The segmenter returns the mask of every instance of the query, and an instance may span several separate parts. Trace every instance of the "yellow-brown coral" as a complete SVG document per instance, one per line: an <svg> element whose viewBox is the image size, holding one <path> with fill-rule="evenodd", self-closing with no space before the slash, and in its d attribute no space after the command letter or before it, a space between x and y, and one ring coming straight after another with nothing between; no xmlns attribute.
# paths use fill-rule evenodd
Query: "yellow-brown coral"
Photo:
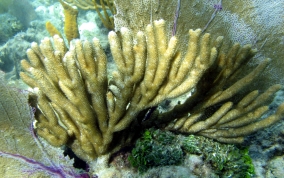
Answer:
<svg viewBox="0 0 284 178"><path fill-rule="evenodd" d="M62 36L58 29L49 21L47 23L46 21L45 27L46 25L46 30L49 32L50 36L58 35L59 36L62 38Z"/></svg>
<svg viewBox="0 0 284 178"><path fill-rule="evenodd" d="M161 20L146 28L146 33L140 32L133 37L127 28L121 30L122 40L115 33L110 31L109 38L112 53L118 69L113 75L114 80L108 85L106 67L106 56L96 38L92 43L75 40L67 53L63 40L58 37L54 37L54 49L49 38L44 39L39 47L35 42L27 52L30 62L22 61L22 67L27 71L21 74L22 79L31 86L39 88L38 106L42 112L38 118L37 130L39 135L45 138L54 145L69 144L75 153L85 160L89 160L115 149L114 141L120 146L133 134L126 132L130 125L134 122L137 115L141 110L156 105L167 98L176 97L192 89L206 70L216 59L222 38L218 38L215 45L211 47L209 34L200 37L200 30L191 30L189 44L195 49L190 49L183 59L176 49L177 40L174 36L168 42L164 28L165 23ZM137 43L133 44L132 38L137 38ZM118 139L114 140L114 135L119 135ZM201 45L200 49L197 44Z"/></svg>
<svg viewBox="0 0 284 178"><path fill-rule="evenodd" d="M114 29L114 21L113 16L109 15L108 10L109 10L112 15L116 14L116 10L114 4L112 0L65 0L63 1L71 5L74 5L82 9L95 9L101 20L104 26L109 29L112 30ZM100 10L101 8L103 12L103 15Z"/></svg>
<svg viewBox="0 0 284 178"><path fill-rule="evenodd" d="M21 73L21 78L31 87L39 89L37 93L38 97L37 126L36 130L39 135L55 146L68 145L82 159L89 161L101 155L110 153L127 144L140 126L137 120L138 114L145 109L157 105L167 99L173 98L194 90L193 96L186 101L167 113L153 115L147 122L157 125L167 125L168 129L178 130L183 132L200 134L227 142L240 142L244 136L276 122L283 116L284 110L282 105L274 115L260 121L255 120L267 110L266 104L269 97L279 89L279 85L272 86L268 91L261 95L255 91L246 95L242 94L239 101L235 102L229 100L247 87L265 68L270 60L265 60L250 73L242 78L237 77L243 65L257 52L248 45L243 47L235 45L227 55L220 53L220 49L223 37L218 37L213 43L209 33L202 35L200 29L194 30L189 30L188 46L186 51L179 51L177 47L178 41L175 35L168 40L163 19L147 26L144 32L140 31L134 36L128 28L121 28L119 37L115 32L109 32L109 39L112 55L117 67L116 71L112 73L112 80L108 82L107 71L107 57L96 38L92 42L76 40L72 42L68 51L63 40L57 36L53 37L54 48L50 39L46 38L38 46L35 42L27 52L30 62L22 61L22 66L25 72ZM234 124L235 120L240 121L240 125ZM257 100L257 104L253 104L253 100Z"/></svg>
<svg viewBox="0 0 284 178"><path fill-rule="evenodd" d="M60 0L59 0L64 9L64 14L65 18L64 25L64 33L69 43L72 39L75 39L80 37L78 28L77 21L78 11L76 7L73 7L67 4L64 1Z"/></svg>

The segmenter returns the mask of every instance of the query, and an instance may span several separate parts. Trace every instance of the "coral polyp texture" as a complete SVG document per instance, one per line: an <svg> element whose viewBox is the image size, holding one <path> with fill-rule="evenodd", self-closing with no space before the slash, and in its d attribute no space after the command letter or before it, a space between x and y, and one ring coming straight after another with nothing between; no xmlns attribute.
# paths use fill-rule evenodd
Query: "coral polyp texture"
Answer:
<svg viewBox="0 0 284 178"><path fill-rule="evenodd" d="M25 71L20 74L22 79L33 88L38 88L37 95L36 129L37 134L47 140L51 145L58 146L68 145L76 155L89 162L99 156L111 153L128 144L132 139L143 127L154 126L165 127L166 129L198 134L214 138L223 142L238 143L243 142L243 137L272 124L280 120L284 113L284 105L280 106L276 113L266 119L258 120L268 109L267 105L275 92L280 89L280 85L275 85L260 94L257 90L249 91L249 85L254 82L271 60L266 59L253 70L245 75L241 72L244 65L253 57L256 52L250 45L242 46L235 44L227 54L219 51L222 45L223 37L219 37L212 39L209 33L202 34L200 29L188 31L187 46L186 51L182 51L178 48L179 40L174 36L167 38L166 21L158 20L146 26L145 30L139 31L135 34L128 28L121 28L119 35L114 32L109 32L109 41L112 55L117 68L112 74L107 73L107 58L98 40L94 38L92 42L77 40L72 41L68 50L63 41L58 35L52 39L46 38L39 44L33 43L27 54L30 61L22 60L22 67ZM141 114L150 108L154 108L163 101L180 96L189 92L194 93L186 101L165 113L160 113L157 109L151 114ZM141 123L139 116L145 121Z"/></svg>

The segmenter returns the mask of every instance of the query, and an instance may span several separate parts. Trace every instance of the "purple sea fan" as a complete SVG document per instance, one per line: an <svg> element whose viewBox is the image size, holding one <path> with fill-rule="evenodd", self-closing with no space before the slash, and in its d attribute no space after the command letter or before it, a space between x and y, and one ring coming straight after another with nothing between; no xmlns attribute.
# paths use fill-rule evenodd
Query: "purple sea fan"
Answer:
<svg viewBox="0 0 284 178"><path fill-rule="evenodd" d="M3 79L3 74L0 72L0 147L0 167L1 177L7 178L14 177L55 177L62 178L60 177L69 178L89 178L88 174L82 170L81 172L73 167L73 160L70 160L69 157L64 157L63 152L60 148L55 148L46 143L43 139L39 138L35 135L32 123L34 116L34 111L28 104L28 93L8 86Z"/></svg>
<svg viewBox="0 0 284 178"><path fill-rule="evenodd" d="M86 173L80 173L76 171L75 170L74 168L65 166L57 166L55 165L47 166L42 163L37 161L33 159L27 158L27 157L16 154L12 154L3 152L0 151L0 156L3 157L14 159L25 164L30 168L26 169L28 168L22 169L24 168L18 168L25 174L30 177L31 175L40 173L46 175L49 175L55 178L89 178L89 175Z"/></svg>

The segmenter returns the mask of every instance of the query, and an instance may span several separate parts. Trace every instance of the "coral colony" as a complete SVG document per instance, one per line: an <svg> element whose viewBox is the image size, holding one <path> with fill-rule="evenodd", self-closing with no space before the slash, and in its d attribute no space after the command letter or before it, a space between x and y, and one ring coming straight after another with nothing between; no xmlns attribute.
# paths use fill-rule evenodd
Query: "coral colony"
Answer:
<svg viewBox="0 0 284 178"><path fill-rule="evenodd" d="M240 144L245 141L245 137L274 124L284 118L284 103L280 104L274 113L266 115L275 93L281 89L281 84L270 85L271 83L263 85L261 75L273 59L266 57L257 61L254 65L246 65L254 58L257 52L250 44L242 45L247 41L243 40L241 44L235 42L244 36L245 31L239 30L234 34L231 27L242 22L235 23L229 27L218 27L217 23L227 24L229 19L238 19L237 15L226 16L227 1L210 2L206 8L202 2L174 0L168 1L112 0L97 1L71 0L59 0L64 12L64 30L55 26L52 20L45 23L45 27L51 37L44 37L39 43L33 42L27 52L27 59L21 61L22 72L18 75L31 89L28 100L32 108L30 115L35 119L29 130L37 148L41 154L43 162L22 155L1 151L0 156L11 158L27 164L31 169L22 171L30 175L40 171L52 176L63 177L89 177L85 171L81 173L71 166L69 158L60 156L55 160L51 158L54 148L58 151L56 155L62 155L60 148L68 148L79 158L92 166L89 174L96 176L101 169L110 167L111 156L126 147L135 145L128 160L142 173L156 166L173 165L182 164L185 154L201 154L204 162L215 169L217 175L239 175L249 177L255 172L247 148L240 149L231 144ZM108 35L109 51L107 44L104 48L98 37L84 41L80 35L77 21L79 9L95 9L103 25L110 31ZM8 115L7 125L15 125L13 118ZM211 23L216 17L222 19L214 24ZM271 41L265 39L262 47ZM7 93L1 97L11 96ZM248 37L249 41L255 34Z"/></svg>

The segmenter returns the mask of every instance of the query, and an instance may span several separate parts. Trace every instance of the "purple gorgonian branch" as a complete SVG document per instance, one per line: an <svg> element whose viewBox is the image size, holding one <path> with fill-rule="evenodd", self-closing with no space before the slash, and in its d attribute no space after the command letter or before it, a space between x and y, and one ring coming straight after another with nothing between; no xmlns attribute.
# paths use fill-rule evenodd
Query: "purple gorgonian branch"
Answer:
<svg viewBox="0 0 284 178"><path fill-rule="evenodd" d="M178 2L175 14L173 27L172 32L172 36L175 36L176 32L178 17L179 17L180 5L180 0L178 0Z"/></svg>
<svg viewBox="0 0 284 178"><path fill-rule="evenodd" d="M215 17L217 12L222 10L223 6L222 8L222 0L220 0L217 4L213 4L215 5L213 6L215 10L214 10L213 14L212 14L210 19L203 29L202 28L202 33L207 29L209 25L213 20Z"/></svg>

